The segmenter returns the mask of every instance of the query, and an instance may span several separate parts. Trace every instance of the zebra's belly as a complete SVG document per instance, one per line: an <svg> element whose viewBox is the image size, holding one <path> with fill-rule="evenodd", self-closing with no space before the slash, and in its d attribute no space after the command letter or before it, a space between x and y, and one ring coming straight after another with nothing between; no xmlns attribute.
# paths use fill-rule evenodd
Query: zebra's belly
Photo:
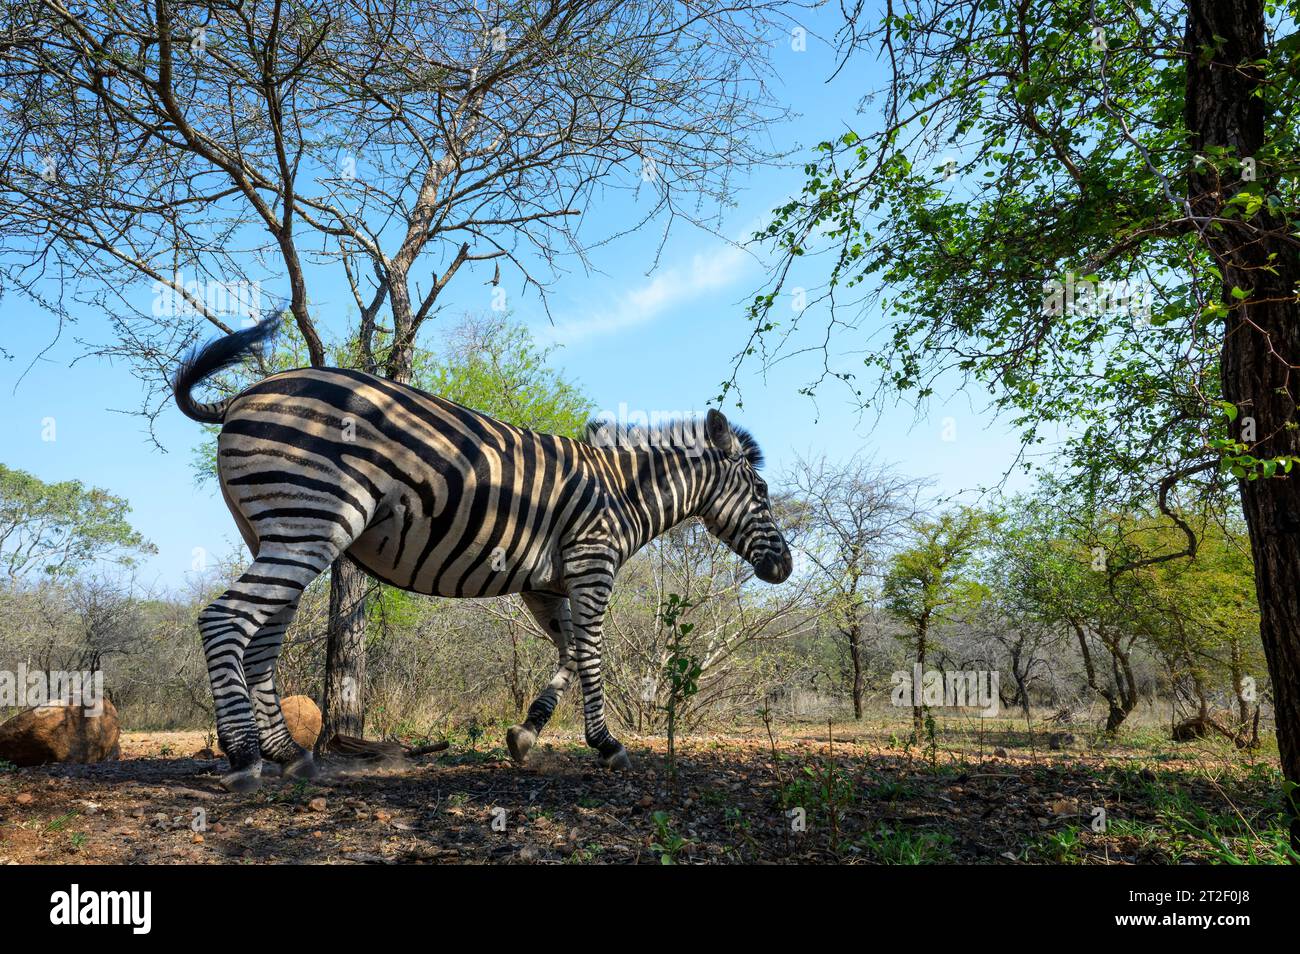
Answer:
<svg viewBox="0 0 1300 954"><path fill-rule="evenodd" d="M450 597L486 597L554 587L559 584L558 561L550 548L541 540L517 539L513 528L484 524L475 529L462 526L458 532L435 536L428 521L409 520L400 509L377 520L350 547L346 553L375 578L387 583L417 593Z"/></svg>

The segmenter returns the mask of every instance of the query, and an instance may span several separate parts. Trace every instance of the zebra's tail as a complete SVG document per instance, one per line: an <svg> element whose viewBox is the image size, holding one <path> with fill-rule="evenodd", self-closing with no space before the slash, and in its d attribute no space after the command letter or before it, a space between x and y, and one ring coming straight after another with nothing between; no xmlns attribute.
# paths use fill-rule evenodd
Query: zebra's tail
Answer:
<svg viewBox="0 0 1300 954"><path fill-rule="evenodd" d="M263 345L275 332L281 319L278 311L253 326L212 341L200 348L193 349L182 362L172 380L172 387L177 406L181 412L191 419L205 423L221 423L230 398L208 403L195 401L191 392L197 384L214 374L234 364Z"/></svg>

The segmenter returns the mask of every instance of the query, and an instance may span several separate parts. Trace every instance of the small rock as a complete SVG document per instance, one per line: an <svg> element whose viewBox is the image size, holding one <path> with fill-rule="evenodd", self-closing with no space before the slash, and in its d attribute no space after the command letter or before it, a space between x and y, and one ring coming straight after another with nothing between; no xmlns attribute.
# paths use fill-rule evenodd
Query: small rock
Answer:
<svg viewBox="0 0 1300 954"><path fill-rule="evenodd" d="M34 799L32 794L24 792L16 796L15 800L18 805L27 805L32 803Z"/></svg>
<svg viewBox="0 0 1300 954"><path fill-rule="evenodd" d="M645 795L637 803L640 808L644 809L648 809L652 807L654 803L653 797Z"/></svg>
<svg viewBox="0 0 1300 954"><path fill-rule="evenodd" d="M387 823L393 818L392 813L384 810L379 810L374 813L375 820L381 823Z"/></svg>
<svg viewBox="0 0 1300 954"><path fill-rule="evenodd" d="M1052 802L1051 807L1051 811L1058 816L1075 814L1077 811L1077 804L1068 799L1062 798Z"/></svg>
<svg viewBox="0 0 1300 954"><path fill-rule="evenodd" d="M197 832L193 834L193 835L191 840L193 844L203 844L205 840L203 835Z"/></svg>
<svg viewBox="0 0 1300 954"><path fill-rule="evenodd" d="M325 812L327 809L327 800L323 797L317 797L310 800L307 807L314 812Z"/></svg>

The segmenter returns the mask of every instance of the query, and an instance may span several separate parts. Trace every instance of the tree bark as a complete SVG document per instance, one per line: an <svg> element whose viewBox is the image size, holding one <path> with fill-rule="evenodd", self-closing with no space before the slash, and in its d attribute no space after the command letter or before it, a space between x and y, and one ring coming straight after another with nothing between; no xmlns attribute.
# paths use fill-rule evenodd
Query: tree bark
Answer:
<svg viewBox="0 0 1300 954"><path fill-rule="evenodd" d="M365 641L365 599L370 579L350 558L343 556L333 563L331 573L329 623L322 730L318 747L325 748L337 733L362 739L364 731L364 695L366 664Z"/></svg>
<svg viewBox="0 0 1300 954"><path fill-rule="evenodd" d="M1251 446L1252 456L1300 455L1300 431L1288 427L1297 417L1290 370L1300 362L1300 320L1294 294L1300 271L1295 253L1286 241L1287 223L1266 204L1250 221L1204 229L1202 233L1223 275L1223 300L1232 307L1225 323L1221 370L1224 397L1240 409L1231 427L1234 438ZM1264 145L1269 94L1256 63L1268 54L1263 0L1190 0L1185 41L1188 56L1185 116L1193 150L1200 155L1221 146L1239 159L1256 157ZM1290 476L1238 481L1251 544L1261 622L1261 637L1274 693L1277 736L1284 777L1300 784L1300 604L1294 587L1300 578L1300 476ZM1189 173L1189 196L1197 216L1219 215L1245 182L1220 162L1218 171L1208 162L1195 163ZM1265 194L1275 193L1276 170L1261 160L1255 174ZM1290 803L1292 844L1300 849L1300 819L1294 800ZM1231 289L1246 289L1248 298L1236 302ZM1247 420L1253 424L1253 435L1245 429Z"/></svg>
<svg viewBox="0 0 1300 954"><path fill-rule="evenodd" d="M862 720L863 714L864 679L862 660L861 626L855 622L847 630L845 634L848 641L853 671L852 697L855 720Z"/></svg>
<svg viewBox="0 0 1300 954"><path fill-rule="evenodd" d="M363 739L365 714L366 634L365 598L369 587L369 576L345 555L332 564L322 739L325 746L337 734ZM393 347L384 369L389 379L407 385L412 380L414 359L413 340L414 331L405 272L389 268L386 285L395 329ZM361 351L373 358L373 321L361 329Z"/></svg>
<svg viewBox="0 0 1300 954"><path fill-rule="evenodd" d="M928 628L928 617L922 616L918 628L917 651L915 660L922 678L924 678L927 652ZM923 735L924 723L924 705L913 705L914 734L915 740L919 745ZM914 686L914 699L923 697L916 694L920 692L920 687Z"/></svg>

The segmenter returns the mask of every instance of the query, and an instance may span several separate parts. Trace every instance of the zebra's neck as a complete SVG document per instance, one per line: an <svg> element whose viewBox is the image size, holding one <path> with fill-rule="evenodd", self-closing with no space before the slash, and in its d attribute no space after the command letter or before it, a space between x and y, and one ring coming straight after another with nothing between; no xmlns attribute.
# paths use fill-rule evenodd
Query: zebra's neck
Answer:
<svg viewBox="0 0 1300 954"><path fill-rule="evenodd" d="M622 449L605 451L611 458L605 472L608 493L617 504L612 514L625 558L629 557L665 531L698 514L712 489L716 473L715 454L708 451L667 446L641 449Z"/></svg>

